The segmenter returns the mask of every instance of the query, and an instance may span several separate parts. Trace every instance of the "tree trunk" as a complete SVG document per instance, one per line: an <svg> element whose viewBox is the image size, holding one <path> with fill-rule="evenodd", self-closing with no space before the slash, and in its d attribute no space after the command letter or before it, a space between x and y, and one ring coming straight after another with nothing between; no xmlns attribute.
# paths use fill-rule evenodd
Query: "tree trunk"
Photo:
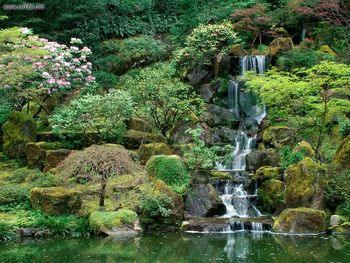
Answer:
<svg viewBox="0 0 350 263"><path fill-rule="evenodd" d="M104 206L105 199L106 189L106 177L107 176L103 175L101 177L101 186L99 198L99 206L102 207Z"/></svg>

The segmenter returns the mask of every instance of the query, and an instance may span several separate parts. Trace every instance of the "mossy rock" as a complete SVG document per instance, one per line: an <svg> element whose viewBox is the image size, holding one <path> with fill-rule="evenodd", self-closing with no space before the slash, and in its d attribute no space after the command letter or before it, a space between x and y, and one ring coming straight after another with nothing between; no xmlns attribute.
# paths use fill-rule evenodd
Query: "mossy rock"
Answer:
<svg viewBox="0 0 350 263"><path fill-rule="evenodd" d="M91 229L95 234L99 234L116 235L119 233L127 231L133 231L134 227L134 223L139 219L135 211L124 209L119 209L121 210L110 212L99 212L101 211L91 213L89 220L89 224Z"/></svg>
<svg viewBox="0 0 350 263"><path fill-rule="evenodd" d="M124 136L125 144L126 148L131 149L138 149L142 143L167 143L167 139L164 136L150 133L133 130L128 130L126 134Z"/></svg>
<svg viewBox="0 0 350 263"><path fill-rule="evenodd" d="M45 162L47 149L48 150L52 150L59 149L61 145L60 143L44 142L29 142L31 143L27 143L25 151L26 153L27 166L31 169L37 168L41 170L43 170Z"/></svg>
<svg viewBox="0 0 350 263"><path fill-rule="evenodd" d="M335 53L329 45L323 45L319 47L318 51L319 51L326 54L334 56L338 55L336 53L336 51Z"/></svg>
<svg viewBox="0 0 350 263"><path fill-rule="evenodd" d="M292 38L288 37L284 38L283 37L279 37L279 38L274 39L270 44L269 52L270 56L276 56L278 53L285 52L292 50L294 47L293 41Z"/></svg>
<svg viewBox="0 0 350 263"><path fill-rule="evenodd" d="M132 118L128 123L127 128L128 126L128 130L132 130L144 132L151 132L152 130L152 128L147 121L144 120L139 118Z"/></svg>
<svg viewBox="0 0 350 263"><path fill-rule="evenodd" d="M301 208L288 209L284 210L279 216L274 223L273 227L273 231L275 232L304 234L319 233L326 231L326 213L323 211L310 208L299 207Z"/></svg>
<svg viewBox="0 0 350 263"><path fill-rule="evenodd" d="M47 150L46 154L45 163L44 172L46 172L58 166L58 164L64 160L71 152L71 150L65 149L60 149L56 150Z"/></svg>
<svg viewBox="0 0 350 263"><path fill-rule="evenodd" d="M241 44L236 44L231 46L230 45L228 53L230 56L234 56L238 57L247 56L248 54L248 53L243 47Z"/></svg>
<svg viewBox="0 0 350 263"><path fill-rule="evenodd" d="M263 141L265 145L272 147L279 148L286 145L291 145L295 142L295 138L294 131L290 128L286 126L271 126L264 130L263 135Z"/></svg>
<svg viewBox="0 0 350 263"><path fill-rule="evenodd" d="M346 234L350 234L350 222L345 222L339 225L334 226L329 229L331 229L333 234L338 234L342 235Z"/></svg>
<svg viewBox="0 0 350 263"><path fill-rule="evenodd" d="M2 128L3 132L3 138L4 142L3 147L3 152L10 158L25 158L25 148L27 143L31 142L36 141L36 133L37 133L35 120L29 115L23 112L11 112L7 121L3 124Z"/></svg>
<svg viewBox="0 0 350 263"><path fill-rule="evenodd" d="M76 190L72 188L58 187L52 187L48 188L33 188L30 193L30 197L33 208L39 209L45 213L53 215L68 214L74 214L78 212L80 208L82 203L81 196L81 192Z"/></svg>
<svg viewBox="0 0 350 263"><path fill-rule="evenodd" d="M272 148L268 148L270 149L258 150L253 151L246 156L246 167L248 171L254 173L260 168L265 166L269 166L276 167L280 166L280 156L277 150Z"/></svg>
<svg viewBox="0 0 350 263"><path fill-rule="evenodd" d="M218 171L211 171L210 173L210 177L213 179L217 179L222 180L232 179L232 175L228 172Z"/></svg>
<svg viewBox="0 0 350 263"><path fill-rule="evenodd" d="M171 156L163 155L157 155L150 158L146 164L146 171L150 176L161 180L165 183L170 186L174 185L179 186L188 183L190 177L188 172L184 164L179 156L175 155L169 155Z"/></svg>
<svg viewBox="0 0 350 263"><path fill-rule="evenodd" d="M171 155L174 153L173 152L169 145L165 143L151 143L149 144L142 144L138 152L139 156L139 159L143 165L144 164L153 156L156 155Z"/></svg>
<svg viewBox="0 0 350 263"><path fill-rule="evenodd" d="M293 150L295 152L300 152L304 154L302 155L312 158L316 157L315 156L315 152L312 147L312 145L308 142L304 141L300 141Z"/></svg>
<svg viewBox="0 0 350 263"><path fill-rule="evenodd" d="M284 194L285 188L285 183L279 180L274 179L270 179L270 180L264 182L259 189L258 192L260 206L264 212L267 212L271 214L280 212L281 210L285 208Z"/></svg>
<svg viewBox="0 0 350 263"><path fill-rule="evenodd" d="M350 169L350 136L348 136L348 137L344 139L336 152L333 162L334 165L339 166L340 166L346 169Z"/></svg>
<svg viewBox="0 0 350 263"><path fill-rule="evenodd" d="M280 180L282 178L283 170L283 169L279 167L263 166L258 169L254 175L253 179L256 181L260 181L261 182L272 179Z"/></svg>
<svg viewBox="0 0 350 263"><path fill-rule="evenodd" d="M310 207L315 209L319 209L323 208L324 203L324 199L325 177L326 172L325 168L320 165L316 163L310 158L306 158L296 164L292 165L287 168L285 172L286 184L286 191L285 195L287 207Z"/></svg>

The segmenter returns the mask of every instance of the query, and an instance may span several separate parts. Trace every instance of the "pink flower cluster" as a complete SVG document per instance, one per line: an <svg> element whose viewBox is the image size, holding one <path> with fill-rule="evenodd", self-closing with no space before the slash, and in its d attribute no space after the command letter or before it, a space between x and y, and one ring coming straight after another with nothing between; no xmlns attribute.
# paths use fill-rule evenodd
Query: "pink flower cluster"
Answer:
<svg viewBox="0 0 350 263"><path fill-rule="evenodd" d="M44 43L44 47L50 54L46 56L40 61L32 63L34 70L38 72L43 80L40 84L41 87L48 89L48 93L52 93L58 91L66 92L76 88L82 88L92 83L95 79L92 75L92 64L86 60L90 54L91 56L91 50L86 47L81 48L77 46L70 46L62 45L56 42L51 42L45 39L39 39ZM71 44L82 44L80 39L75 38L71 40Z"/></svg>

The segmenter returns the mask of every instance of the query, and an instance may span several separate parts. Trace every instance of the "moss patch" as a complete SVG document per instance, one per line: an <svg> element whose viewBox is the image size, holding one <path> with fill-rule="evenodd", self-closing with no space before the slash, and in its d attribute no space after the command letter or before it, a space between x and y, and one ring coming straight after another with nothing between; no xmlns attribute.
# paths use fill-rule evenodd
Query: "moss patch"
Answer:
<svg viewBox="0 0 350 263"><path fill-rule="evenodd" d="M123 226L124 225L131 225L138 219L137 215L134 211L123 209L122 209L115 212L94 212L90 215L89 220L90 228L96 233L100 233L108 230L109 229L118 228Z"/></svg>
<svg viewBox="0 0 350 263"><path fill-rule="evenodd" d="M141 145L138 153L139 153L139 159L144 165L152 156L157 155L172 155L173 153L172 149L165 143L151 143L149 144L143 144Z"/></svg>

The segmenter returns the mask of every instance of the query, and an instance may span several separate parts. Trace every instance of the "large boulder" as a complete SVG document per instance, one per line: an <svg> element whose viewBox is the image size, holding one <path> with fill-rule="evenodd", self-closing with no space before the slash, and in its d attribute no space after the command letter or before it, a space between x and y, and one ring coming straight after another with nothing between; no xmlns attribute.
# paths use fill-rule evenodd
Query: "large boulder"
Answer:
<svg viewBox="0 0 350 263"><path fill-rule="evenodd" d="M141 144L146 143L158 143L156 142L166 143L167 139L163 136L135 130L128 130L126 134L124 136L125 144L126 148L135 150L139 148Z"/></svg>
<svg viewBox="0 0 350 263"><path fill-rule="evenodd" d="M142 119L138 118L132 118L128 123L127 128L128 126L128 130L132 130L144 132L151 132L152 130L152 128L148 122Z"/></svg>
<svg viewBox="0 0 350 263"><path fill-rule="evenodd" d="M99 212L101 211L91 213L89 217L89 224L91 229L94 233L98 235L117 236L133 236L137 234L142 231L139 225L138 220L138 216L134 211L125 209L121 209L114 212Z"/></svg>
<svg viewBox="0 0 350 263"><path fill-rule="evenodd" d="M286 169L285 174L286 186L286 190L285 194L286 204L288 208L303 207L308 207L316 209L320 209L323 208L324 202L324 196L325 178L326 170L320 165L316 163L310 158L306 158L298 163L290 166Z"/></svg>
<svg viewBox="0 0 350 263"><path fill-rule="evenodd" d="M201 122L206 122L210 127L223 126L234 127L237 120L235 120L234 116L231 111L225 108L212 104L206 104L205 106L205 110L200 117Z"/></svg>
<svg viewBox="0 0 350 263"><path fill-rule="evenodd" d="M46 172L52 169L57 167L59 163L61 163L71 152L71 150L65 149L60 149L56 150L47 150L46 153L45 164L44 168L44 172Z"/></svg>
<svg viewBox="0 0 350 263"><path fill-rule="evenodd" d="M25 149L28 168L32 169L37 168L41 170L43 170L45 163L46 156L47 150L55 150L61 147L59 143L41 142L31 142L26 145L26 149Z"/></svg>
<svg viewBox="0 0 350 263"><path fill-rule="evenodd" d="M236 44L231 46L230 45L228 53L230 56L239 57L248 56L248 52L245 50L241 44Z"/></svg>
<svg viewBox="0 0 350 263"><path fill-rule="evenodd" d="M49 188L33 188L30 193L30 198L33 208L39 209L45 213L53 215L68 214L73 214L78 212L81 206L82 202L81 197L81 193L75 189L62 187L51 187Z"/></svg>
<svg viewBox="0 0 350 263"><path fill-rule="evenodd" d="M23 112L11 112L7 121L3 124L2 128L3 132L3 152L10 158L25 158L25 148L27 143L36 141L36 134L37 132L35 120L30 115Z"/></svg>
<svg viewBox="0 0 350 263"><path fill-rule="evenodd" d="M269 52L270 56L274 56L280 53L286 52L292 50L294 47L293 40L290 38L288 37L284 38L281 37L274 39L270 44Z"/></svg>
<svg viewBox="0 0 350 263"><path fill-rule="evenodd" d="M172 155L173 153L173 151L168 144L164 143L152 143L148 144L142 144L138 152L139 159L142 164L146 164L146 163L152 156L157 155Z"/></svg>
<svg viewBox="0 0 350 263"><path fill-rule="evenodd" d="M215 143L223 143L234 144L235 142L235 138L237 134L237 131L228 127L217 127L213 129L212 136L212 142Z"/></svg>
<svg viewBox="0 0 350 263"><path fill-rule="evenodd" d="M341 143L341 144L337 150L333 162L334 165L344 167L342 168L350 169L350 136L346 137Z"/></svg>
<svg viewBox="0 0 350 263"><path fill-rule="evenodd" d="M220 53L220 54L217 55L214 60L214 65L213 63L215 77L222 76L228 76L231 72L231 57L225 54Z"/></svg>
<svg viewBox="0 0 350 263"><path fill-rule="evenodd" d="M279 216L274 223L273 227L273 231L275 232L303 234L320 233L326 231L326 214L324 211L308 208L296 208L292 209L287 209L282 212Z"/></svg>
<svg viewBox="0 0 350 263"><path fill-rule="evenodd" d="M259 201L259 205L265 213L266 212L267 212L271 214L281 212L285 207L284 195L285 189L285 183L279 180L274 179L270 179L270 180L264 182L258 190Z"/></svg>
<svg viewBox="0 0 350 263"><path fill-rule="evenodd" d="M261 182L272 179L281 180L282 178L283 173L283 169L279 167L263 166L258 169L254 175L253 180Z"/></svg>
<svg viewBox="0 0 350 263"><path fill-rule="evenodd" d="M260 168L264 166L269 166L278 167L280 162L280 158L278 152L274 149L267 149L263 150L257 150L253 151L246 156L246 167L249 172L254 172L258 170Z"/></svg>
<svg viewBox="0 0 350 263"><path fill-rule="evenodd" d="M201 96L205 102L209 103L213 97L213 96L215 92L215 87L214 87L210 84L203 84L202 86L201 84L199 91Z"/></svg>
<svg viewBox="0 0 350 263"><path fill-rule="evenodd" d="M185 198L185 218L200 217L210 217L216 215L220 215L224 214L226 210L225 206L220 198L218 193L214 187L210 184L204 185L206 184L198 184L200 185L195 185L186 193Z"/></svg>
<svg viewBox="0 0 350 263"><path fill-rule="evenodd" d="M286 126L271 126L264 130L263 137L263 141L265 145L272 147L279 148L286 145L290 145L294 144L295 140L295 138L294 131L290 128Z"/></svg>
<svg viewBox="0 0 350 263"><path fill-rule="evenodd" d="M212 72L207 70L202 69L198 69L187 75L187 77L190 83L193 87L197 87L203 84L210 82L213 76Z"/></svg>

